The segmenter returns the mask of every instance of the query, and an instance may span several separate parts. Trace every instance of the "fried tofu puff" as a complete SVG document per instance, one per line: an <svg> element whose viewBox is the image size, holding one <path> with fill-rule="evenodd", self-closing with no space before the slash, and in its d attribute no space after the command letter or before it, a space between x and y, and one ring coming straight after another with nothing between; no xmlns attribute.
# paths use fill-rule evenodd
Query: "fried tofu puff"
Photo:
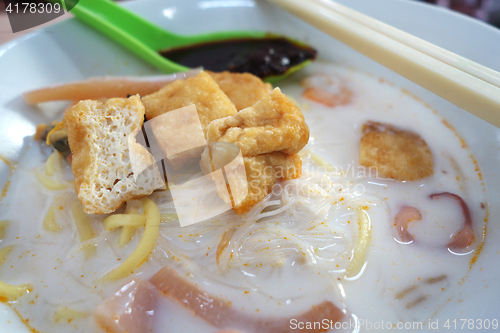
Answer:
<svg viewBox="0 0 500 333"><path fill-rule="evenodd" d="M302 160L297 154L289 155L275 152L252 157L243 157L247 179L248 193L244 200L233 207L237 214L241 215L249 211L255 205L267 196L271 192L274 185L278 179L288 180L300 177L302 166Z"/></svg>
<svg viewBox="0 0 500 333"><path fill-rule="evenodd" d="M145 108L146 118L149 120L170 111L193 104L195 105L197 110L202 127L205 132L209 123L213 120L234 115L237 111L235 106L218 85L207 72L200 72L197 76L182 80L178 80L167 85L159 91L141 98Z"/></svg>
<svg viewBox="0 0 500 333"><path fill-rule="evenodd" d="M377 169L378 176L384 178L390 178L400 181L412 181L424 178L433 175L433 156L426 142L416 133L399 129L391 125L371 121L364 124L362 130L363 135L360 142L360 149L359 160L361 165L368 167L373 167Z"/></svg>
<svg viewBox="0 0 500 333"><path fill-rule="evenodd" d="M217 191L222 199L233 207L238 214L243 214L247 212L256 204L269 194L278 179L286 180L295 179L301 176L302 166L302 160L298 154L289 155L278 152L269 153L251 157L242 157L242 164L234 164L233 160L239 151L236 145L220 145L212 148L210 155L207 149L203 152L200 164L202 171L215 181L217 186ZM210 173L223 167L229 180L230 179L231 186L227 187L223 179L217 179L218 177ZM227 189L230 189L230 197L228 197ZM244 167L244 171L239 168Z"/></svg>
<svg viewBox="0 0 500 333"><path fill-rule="evenodd" d="M253 105L267 94L273 90L271 84L263 82L260 78L249 73L233 73L226 71L218 73L206 71L217 83L221 89L235 105L238 111L244 109Z"/></svg>
<svg viewBox="0 0 500 333"><path fill-rule="evenodd" d="M173 82L154 94L145 96L142 100L146 109L146 116L148 120L165 113L195 103L203 130L207 133L208 142L230 142L238 145L243 157L247 179L248 195L234 207L238 215L248 211L257 203L270 193L277 179L291 179L300 177L302 162L297 153L307 144L309 137L309 129L299 108L277 88L271 91L271 86L250 74L212 73L202 72L195 77ZM202 168L208 173L212 169L206 152L201 162ZM237 113L238 108L244 109Z"/></svg>
<svg viewBox="0 0 500 333"><path fill-rule="evenodd" d="M254 156L267 153L276 152L281 152L287 154L294 154L299 152L307 143L309 139L309 129L306 123L303 115L299 108L282 93L279 88L275 88L273 91L261 99L254 105L240 111L233 116L212 121L208 127L207 137L209 142L228 142L237 144L241 149L243 156Z"/></svg>
<svg viewBox="0 0 500 333"><path fill-rule="evenodd" d="M247 212L267 195L271 192L273 186L278 179L291 179L298 178L301 174L302 160L297 154L307 143L309 138L309 129L299 108L283 94L280 89L276 88L258 101L252 106L242 110L233 116L212 121L208 127L207 137L209 142L220 142L233 143L238 145L243 156L247 180L248 193L242 202L236 204L234 208L238 215Z"/></svg>
<svg viewBox="0 0 500 333"><path fill-rule="evenodd" d="M113 98L104 102L89 100L81 101L66 112L63 122L64 126L67 130L69 145L73 154L71 166L75 178L74 185L77 196L82 205L85 212L91 214L105 214L110 213L121 207L128 200L151 194L156 189L164 187L164 182L155 164L148 168L151 163L151 156L145 148L135 142L135 136L141 128L144 118L144 107L137 94L128 98ZM137 165L144 165L144 171L138 175L134 175L135 170L132 158Z"/></svg>

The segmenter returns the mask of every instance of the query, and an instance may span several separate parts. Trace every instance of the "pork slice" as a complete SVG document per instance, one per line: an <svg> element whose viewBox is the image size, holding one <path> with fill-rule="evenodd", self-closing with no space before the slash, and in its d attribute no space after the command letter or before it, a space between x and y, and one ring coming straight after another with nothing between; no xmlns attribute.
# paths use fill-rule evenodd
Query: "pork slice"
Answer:
<svg viewBox="0 0 500 333"><path fill-rule="evenodd" d="M155 310L157 298L157 289L150 283L140 279L134 279L123 286L115 293L98 306L93 314L96 321L102 329L109 333L147 333L153 331L153 317Z"/></svg>

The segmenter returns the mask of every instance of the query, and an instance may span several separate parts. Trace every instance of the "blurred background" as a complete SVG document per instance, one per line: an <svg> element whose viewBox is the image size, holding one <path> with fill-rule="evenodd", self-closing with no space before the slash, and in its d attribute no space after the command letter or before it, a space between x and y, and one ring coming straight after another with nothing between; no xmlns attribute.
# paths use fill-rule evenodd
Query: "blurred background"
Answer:
<svg viewBox="0 0 500 333"><path fill-rule="evenodd" d="M500 28L500 0L417 0L424 2L434 4L440 6L446 7L451 9L465 14L479 19L487 22L495 26Z"/></svg>
<svg viewBox="0 0 500 333"><path fill-rule="evenodd" d="M446 7L452 10L457 11L484 21L494 26L500 28L500 0L404 0L407 1L417 1L424 2L439 6ZM0 0L0 44L12 39L40 28L71 17L71 14L65 14L45 24L13 34L7 16L5 5L6 0ZM28 2L27 0L9 0L12 2ZM44 2L44 0L28 0L31 2ZM121 0L124 1L145 1L143 0Z"/></svg>

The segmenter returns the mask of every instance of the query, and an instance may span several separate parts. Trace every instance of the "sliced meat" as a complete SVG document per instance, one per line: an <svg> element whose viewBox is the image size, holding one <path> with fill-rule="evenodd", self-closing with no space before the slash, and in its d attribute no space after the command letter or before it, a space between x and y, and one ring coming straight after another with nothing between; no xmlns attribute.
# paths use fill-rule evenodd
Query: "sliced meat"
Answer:
<svg viewBox="0 0 500 333"><path fill-rule="evenodd" d="M152 284L143 280L135 279L126 284L97 307L94 313L94 317L96 321L102 329L109 333L145 333L152 332L153 326L153 319L157 298L157 291Z"/></svg>
<svg viewBox="0 0 500 333"><path fill-rule="evenodd" d="M211 295L187 279L179 275L173 268L166 266L153 276L150 282L160 291L166 296L181 303L195 314L208 322L218 328L224 329L231 328L243 329L247 332L272 333L302 332L303 331L290 328L290 322L291 318L295 319L299 322L320 322L324 320L335 322L340 321L345 313L329 301L324 301L305 312L289 318L282 317L274 318L261 318L248 315L238 311L231 307L230 303L226 301ZM306 331L309 332L323 332L326 330L316 329Z"/></svg>

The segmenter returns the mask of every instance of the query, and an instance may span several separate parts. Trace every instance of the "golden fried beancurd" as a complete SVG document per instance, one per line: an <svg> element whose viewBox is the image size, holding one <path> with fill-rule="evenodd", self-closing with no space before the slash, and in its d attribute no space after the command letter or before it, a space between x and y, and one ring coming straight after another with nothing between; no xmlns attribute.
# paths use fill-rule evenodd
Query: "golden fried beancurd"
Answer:
<svg viewBox="0 0 500 333"><path fill-rule="evenodd" d="M426 142L416 133L399 129L389 124L378 123L369 121L363 125L362 130L363 135L360 142L360 147L359 160L361 165L368 167L373 167L377 169L378 176L384 178L390 178L400 181L411 181L421 179L433 175L433 156Z"/></svg>
<svg viewBox="0 0 500 333"><path fill-rule="evenodd" d="M212 77L205 72L201 72L197 76L182 80L178 80L168 85L156 92L142 98L145 107L146 117L149 120L170 111L193 104L196 106L200 121L204 132L210 122L216 119L234 115L237 111L235 106L219 87Z"/></svg>
<svg viewBox="0 0 500 333"><path fill-rule="evenodd" d="M233 116L215 120L208 125L208 130L207 137L209 142L225 142L236 143L241 149L243 156L254 156L267 153L276 152L282 152L286 154L294 154L299 152L307 143L309 139L309 130L301 110L290 100L283 94L279 88L275 88L272 92L267 95L260 100L253 106L240 111Z"/></svg>
<svg viewBox="0 0 500 333"><path fill-rule="evenodd" d="M249 211L255 205L267 196L271 192L275 182L279 179L288 180L295 179L301 176L302 166L302 161L299 155L295 154L289 155L277 152L265 154L252 157L244 157L244 161L247 178L248 194L242 202L233 207L237 214L243 214Z"/></svg>
<svg viewBox="0 0 500 333"><path fill-rule="evenodd" d="M164 187L163 179L155 165L139 175L134 175L134 170L132 164L132 152L136 161L147 165L151 164L151 156L145 148L135 142L135 136L141 128L144 118L144 107L138 96L134 95L129 98L116 98L110 99L103 103L99 101L87 100L81 101L66 112L63 122L68 134L69 145L72 153L72 169L75 179L74 184L76 192L85 212L91 214L105 214L110 213L121 207L127 200L151 194L155 189Z"/></svg>
<svg viewBox="0 0 500 333"><path fill-rule="evenodd" d="M238 111L244 109L253 105L270 92L272 91L272 87L270 83L265 83L258 77L249 73L233 73L226 71L218 73L207 71L207 72L217 83L221 89L235 105Z"/></svg>

